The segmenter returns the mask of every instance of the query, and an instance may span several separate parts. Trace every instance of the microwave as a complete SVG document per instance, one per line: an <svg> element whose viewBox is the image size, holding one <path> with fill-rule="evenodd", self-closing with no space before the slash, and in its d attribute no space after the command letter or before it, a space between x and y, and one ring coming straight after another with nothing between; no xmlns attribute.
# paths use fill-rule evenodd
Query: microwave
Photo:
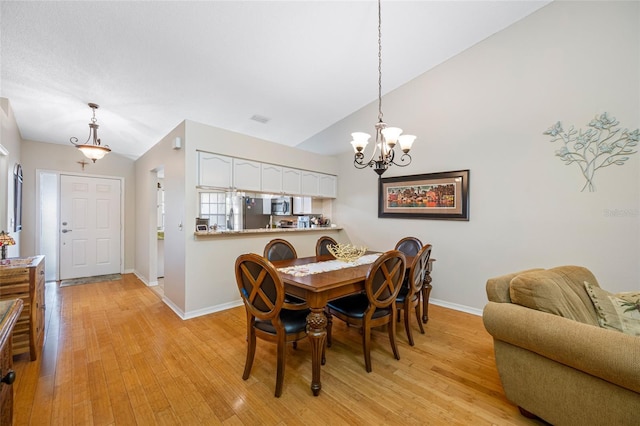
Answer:
<svg viewBox="0 0 640 426"><path fill-rule="evenodd" d="M276 198L271 198L271 213L274 215L292 215L292 197L280 197Z"/></svg>

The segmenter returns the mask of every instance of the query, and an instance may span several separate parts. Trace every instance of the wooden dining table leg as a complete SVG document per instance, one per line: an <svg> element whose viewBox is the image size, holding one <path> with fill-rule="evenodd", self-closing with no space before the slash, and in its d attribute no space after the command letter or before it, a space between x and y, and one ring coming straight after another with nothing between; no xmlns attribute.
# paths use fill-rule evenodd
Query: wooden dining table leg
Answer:
<svg viewBox="0 0 640 426"><path fill-rule="evenodd" d="M431 288L432 288L431 284L432 280L429 271L427 271L425 277L422 289L422 301L423 305L422 316L422 322L427 324L428 318L428 306Z"/></svg>
<svg viewBox="0 0 640 426"><path fill-rule="evenodd" d="M318 396L321 389L321 382L320 378L322 358L322 354L326 339L327 334L326 330L327 324L327 319L324 313L324 307L317 308L311 307L311 311L307 317L307 332L311 344L312 360L312 376L311 389L314 396Z"/></svg>

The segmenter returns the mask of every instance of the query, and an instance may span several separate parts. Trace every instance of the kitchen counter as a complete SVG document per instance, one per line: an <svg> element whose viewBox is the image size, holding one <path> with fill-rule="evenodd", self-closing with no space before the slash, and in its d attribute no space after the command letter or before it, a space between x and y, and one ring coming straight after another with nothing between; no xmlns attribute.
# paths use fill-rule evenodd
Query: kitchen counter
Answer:
<svg viewBox="0 0 640 426"><path fill-rule="evenodd" d="M205 231L194 232L195 238L222 237L247 235L252 234L262 234L285 233L298 233L321 232L325 232L339 231L343 229L342 227L336 227L329 226L325 227L299 228L272 228L250 229L231 231L221 231L203 232Z"/></svg>

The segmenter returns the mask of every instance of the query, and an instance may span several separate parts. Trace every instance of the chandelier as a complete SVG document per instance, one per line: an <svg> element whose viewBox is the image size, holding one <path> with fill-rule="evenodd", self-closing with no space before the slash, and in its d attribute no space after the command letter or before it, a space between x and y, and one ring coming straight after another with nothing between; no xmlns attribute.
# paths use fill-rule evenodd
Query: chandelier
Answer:
<svg viewBox="0 0 640 426"><path fill-rule="evenodd" d="M84 155L95 163L97 160L101 159L112 150L106 145L101 145L101 141L97 136L97 131L99 127L95 114L95 110L99 108L99 105L92 103L88 103L88 105L93 111L93 116L91 119L91 123L88 124L90 129L87 141L83 144L79 144L77 137L71 137L70 142L80 150Z"/></svg>
<svg viewBox="0 0 640 426"><path fill-rule="evenodd" d="M395 127L387 127L387 124L383 121L382 104L382 65L381 22L381 2L378 0L378 121L375 126L376 132L376 139L372 154L368 161L365 161L364 150L369 141L370 135L363 132L356 132L351 134L353 139L351 142L355 152L354 161L354 166L359 169L369 167L373 167L377 174L380 176L386 171L389 166L394 165L405 167L411 163L411 157L409 153L416 136L410 135L402 135L402 129ZM402 154L396 163L396 155L394 147L399 143Z"/></svg>

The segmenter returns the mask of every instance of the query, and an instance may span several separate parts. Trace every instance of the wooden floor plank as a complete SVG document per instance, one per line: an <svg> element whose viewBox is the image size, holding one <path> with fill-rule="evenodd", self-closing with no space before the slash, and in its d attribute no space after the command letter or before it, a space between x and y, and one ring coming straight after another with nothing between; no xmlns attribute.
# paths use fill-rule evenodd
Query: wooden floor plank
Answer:
<svg viewBox="0 0 640 426"><path fill-rule="evenodd" d="M365 373L360 332L337 321L334 325L334 344L327 352L327 363L322 369L322 390L318 398L311 394L311 348L307 340L299 342L297 350L287 346L284 388L281 398L274 398L276 355L274 344L258 340L254 365L248 380L242 380L247 344L244 306L183 321L152 291L131 274L124 274L120 280L60 288L54 283L46 283L46 342L40 359L31 363L25 353L13 359L17 377L15 384L14 425L323 425L368 425L372 424L433 425L539 425L543 423L524 418L505 398L495 366L492 339L484 329L481 318L437 306L430 306L430 320L421 335L413 318L414 347L408 345L403 322L397 323L397 337L401 359L393 359L386 330L373 330L372 356L373 372Z"/></svg>

